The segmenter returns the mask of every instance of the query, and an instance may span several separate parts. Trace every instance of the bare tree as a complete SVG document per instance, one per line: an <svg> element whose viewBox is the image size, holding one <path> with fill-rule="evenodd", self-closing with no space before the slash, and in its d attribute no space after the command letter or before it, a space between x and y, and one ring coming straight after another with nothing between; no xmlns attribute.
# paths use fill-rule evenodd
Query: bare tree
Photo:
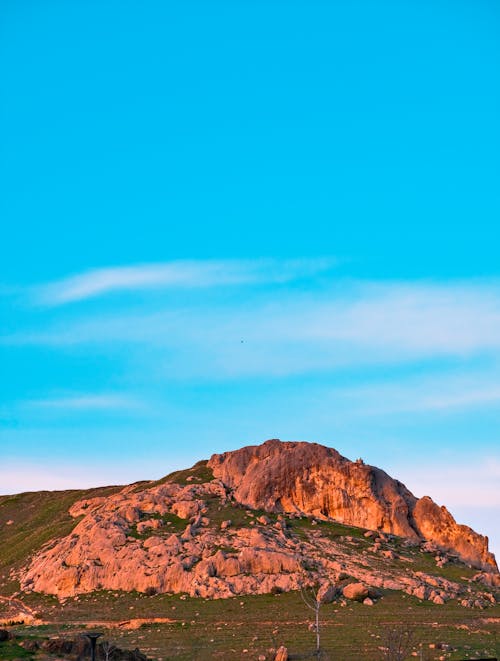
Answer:
<svg viewBox="0 0 500 661"><path fill-rule="evenodd" d="M404 661L409 655L412 649L414 634L413 629L407 624L401 623L385 630L385 634L382 639L383 645L381 649L382 657L385 661Z"/></svg>
<svg viewBox="0 0 500 661"><path fill-rule="evenodd" d="M316 655L319 657L321 653L320 642L320 618L319 620L320 609L324 602L322 595L319 589L313 587L309 588L301 587L300 590L301 597L304 603L314 614L314 622L311 628L316 635Z"/></svg>
<svg viewBox="0 0 500 661"><path fill-rule="evenodd" d="M116 649L117 649L115 645L109 641L105 641L100 644L101 651L104 657L104 661L111 661L112 658Z"/></svg>

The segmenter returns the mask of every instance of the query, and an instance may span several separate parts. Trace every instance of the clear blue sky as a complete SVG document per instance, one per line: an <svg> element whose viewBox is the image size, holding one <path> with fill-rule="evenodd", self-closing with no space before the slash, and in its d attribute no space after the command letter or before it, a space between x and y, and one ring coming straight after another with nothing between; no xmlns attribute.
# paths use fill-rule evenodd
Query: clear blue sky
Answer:
<svg viewBox="0 0 500 661"><path fill-rule="evenodd" d="M463 521L495 538L500 504L500 166L499 5L494 1L210 2L5 2L0 6L0 114L1 321L0 492L154 478L210 454L275 437L318 441L382 467L405 482L418 495L430 494Z"/></svg>

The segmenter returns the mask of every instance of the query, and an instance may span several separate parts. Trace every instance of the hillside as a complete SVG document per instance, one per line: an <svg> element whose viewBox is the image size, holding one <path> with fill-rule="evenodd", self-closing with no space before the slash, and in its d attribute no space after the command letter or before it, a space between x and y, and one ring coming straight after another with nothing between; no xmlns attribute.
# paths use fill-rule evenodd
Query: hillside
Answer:
<svg viewBox="0 0 500 661"><path fill-rule="evenodd" d="M464 619L488 610L496 623L499 577L494 558L487 550L487 539L454 521L445 508L438 507L429 498L418 499L403 485L379 469L343 458L335 450L314 444L272 441L214 457L157 481L82 491L48 492L0 497L0 607L5 619L20 619L29 622L47 621L47 613L69 621L88 621L90 608L105 611L104 621L118 623L130 619L128 607L145 627L153 615L166 627L174 615L163 607L180 608L177 599L188 600L194 610L207 610L203 603L279 597L318 584L335 604L356 609L358 600L364 608L392 608L399 599L442 609ZM138 610L143 598L148 606L141 621ZM226 607L214 606L215 612L224 613Z"/></svg>

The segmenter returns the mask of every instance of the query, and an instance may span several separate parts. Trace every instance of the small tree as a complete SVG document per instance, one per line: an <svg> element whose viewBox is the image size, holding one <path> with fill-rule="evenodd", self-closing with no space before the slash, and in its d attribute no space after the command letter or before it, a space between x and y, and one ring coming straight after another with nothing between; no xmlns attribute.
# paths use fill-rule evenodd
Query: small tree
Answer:
<svg viewBox="0 0 500 661"><path fill-rule="evenodd" d="M105 641L100 645L101 649L103 657L104 657L104 661L111 661L112 658L116 650L116 646L109 641Z"/></svg>
<svg viewBox="0 0 500 661"><path fill-rule="evenodd" d="M307 588L301 587L300 590L301 597L304 603L314 614L314 621L312 629L316 635L316 655L319 657L321 653L320 642L320 618L319 620L320 609L324 602L319 589L313 588Z"/></svg>
<svg viewBox="0 0 500 661"><path fill-rule="evenodd" d="M412 649L414 634L413 629L407 624L400 624L387 629L382 639L383 645L381 650L384 661L404 661L409 655Z"/></svg>

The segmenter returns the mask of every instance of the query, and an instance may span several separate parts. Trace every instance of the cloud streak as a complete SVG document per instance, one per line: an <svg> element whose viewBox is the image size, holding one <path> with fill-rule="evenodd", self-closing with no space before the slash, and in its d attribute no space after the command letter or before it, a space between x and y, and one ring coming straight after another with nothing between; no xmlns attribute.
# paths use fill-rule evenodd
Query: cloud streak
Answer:
<svg viewBox="0 0 500 661"><path fill-rule="evenodd" d="M103 268L91 270L50 283L37 288L35 297L38 302L47 305L55 306L97 297L114 292L168 288L201 288L268 283L284 283L303 278L307 278L332 269L338 261L332 258L312 259L277 260L271 259L241 260L182 260L163 263Z"/></svg>
<svg viewBox="0 0 500 661"><path fill-rule="evenodd" d="M230 378L263 374L276 376L328 370L348 366L407 363L430 359L451 357L465 359L482 355L500 356L500 285L496 283L463 284L339 282L328 291L312 292L274 291L247 295L229 302L207 296L201 301L172 305L167 309L141 313L122 311L85 316L43 329L2 338L2 344L29 344L59 347L102 345L113 351L128 345L131 349L146 345L148 355L154 353L156 369L163 363L163 356L168 356L169 371L181 378L210 375L216 378ZM485 394L481 398L496 397L495 393Z"/></svg>
<svg viewBox="0 0 500 661"><path fill-rule="evenodd" d="M97 411L103 411L126 410L136 409L142 406L141 402L129 396L117 394L80 394L54 398L49 398L36 400L32 400L27 404L33 408L46 410Z"/></svg>

